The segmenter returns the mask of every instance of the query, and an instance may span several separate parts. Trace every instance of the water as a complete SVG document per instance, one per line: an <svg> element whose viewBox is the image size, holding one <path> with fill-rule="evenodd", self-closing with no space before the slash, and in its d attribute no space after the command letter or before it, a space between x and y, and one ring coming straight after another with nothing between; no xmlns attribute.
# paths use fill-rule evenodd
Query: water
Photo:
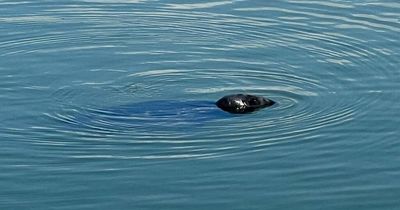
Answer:
<svg viewBox="0 0 400 210"><path fill-rule="evenodd" d="M400 209L400 130L400 72L400 5L396 0L378 1L303 1L291 0L266 2L261 0L195 1L178 2L174 1L130 0L16 1L0 0L0 209L308 209ZM251 114L238 116L224 113L211 105L221 97L233 93L248 93L265 96L277 102L274 106Z"/></svg>

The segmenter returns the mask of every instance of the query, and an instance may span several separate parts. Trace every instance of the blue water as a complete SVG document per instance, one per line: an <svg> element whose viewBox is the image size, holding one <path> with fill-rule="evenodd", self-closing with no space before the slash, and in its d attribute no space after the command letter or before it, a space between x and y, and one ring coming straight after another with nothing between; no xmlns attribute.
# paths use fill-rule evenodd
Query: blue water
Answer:
<svg viewBox="0 0 400 210"><path fill-rule="evenodd" d="M0 209L72 209L258 209L335 210L339 209L364 210L400 209L400 3L396 0L378 1L374 0L356 1L334 0L319 1L301 0L266 1L258 0L197 1L117 0L44 0L40 1L0 0ZM221 111L212 104L221 97L233 93L247 93L265 96L277 102L274 106L246 115L232 115Z"/></svg>

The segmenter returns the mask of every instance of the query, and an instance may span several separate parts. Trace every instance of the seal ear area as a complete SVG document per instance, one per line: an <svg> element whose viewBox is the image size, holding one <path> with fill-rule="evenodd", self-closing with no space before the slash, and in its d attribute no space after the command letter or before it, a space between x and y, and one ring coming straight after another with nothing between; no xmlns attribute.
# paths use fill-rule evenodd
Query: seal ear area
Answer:
<svg viewBox="0 0 400 210"><path fill-rule="evenodd" d="M232 104L230 99L229 101L227 97L224 97L220 99L216 102L217 107L218 107L223 110L229 112L233 111L232 110Z"/></svg>

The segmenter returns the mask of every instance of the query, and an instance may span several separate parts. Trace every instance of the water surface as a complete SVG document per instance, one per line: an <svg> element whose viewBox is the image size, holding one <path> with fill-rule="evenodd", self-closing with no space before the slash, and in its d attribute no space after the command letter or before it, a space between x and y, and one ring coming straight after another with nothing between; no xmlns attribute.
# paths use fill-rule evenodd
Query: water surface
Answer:
<svg viewBox="0 0 400 210"><path fill-rule="evenodd" d="M287 0L268 2L259 0L191 1L124 0L24 1L0 0L0 181L0 209L262 209L397 209L400 205L400 145L399 141L400 107L400 42L400 4L395 0L379 1L308 1ZM277 102L274 106L249 114L238 116L222 112L212 104L222 96L239 92L265 96Z"/></svg>

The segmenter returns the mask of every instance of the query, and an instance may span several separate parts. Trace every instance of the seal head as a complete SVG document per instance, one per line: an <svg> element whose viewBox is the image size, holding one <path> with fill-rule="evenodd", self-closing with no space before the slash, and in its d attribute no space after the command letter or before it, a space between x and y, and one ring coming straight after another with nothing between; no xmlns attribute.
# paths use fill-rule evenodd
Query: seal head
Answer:
<svg viewBox="0 0 400 210"><path fill-rule="evenodd" d="M216 104L219 108L227 112L237 114L241 114L253 112L260 109L273 105L275 102L273 101L260 96L249 95L245 94L234 94L236 95L231 95L225 96L217 101Z"/></svg>

